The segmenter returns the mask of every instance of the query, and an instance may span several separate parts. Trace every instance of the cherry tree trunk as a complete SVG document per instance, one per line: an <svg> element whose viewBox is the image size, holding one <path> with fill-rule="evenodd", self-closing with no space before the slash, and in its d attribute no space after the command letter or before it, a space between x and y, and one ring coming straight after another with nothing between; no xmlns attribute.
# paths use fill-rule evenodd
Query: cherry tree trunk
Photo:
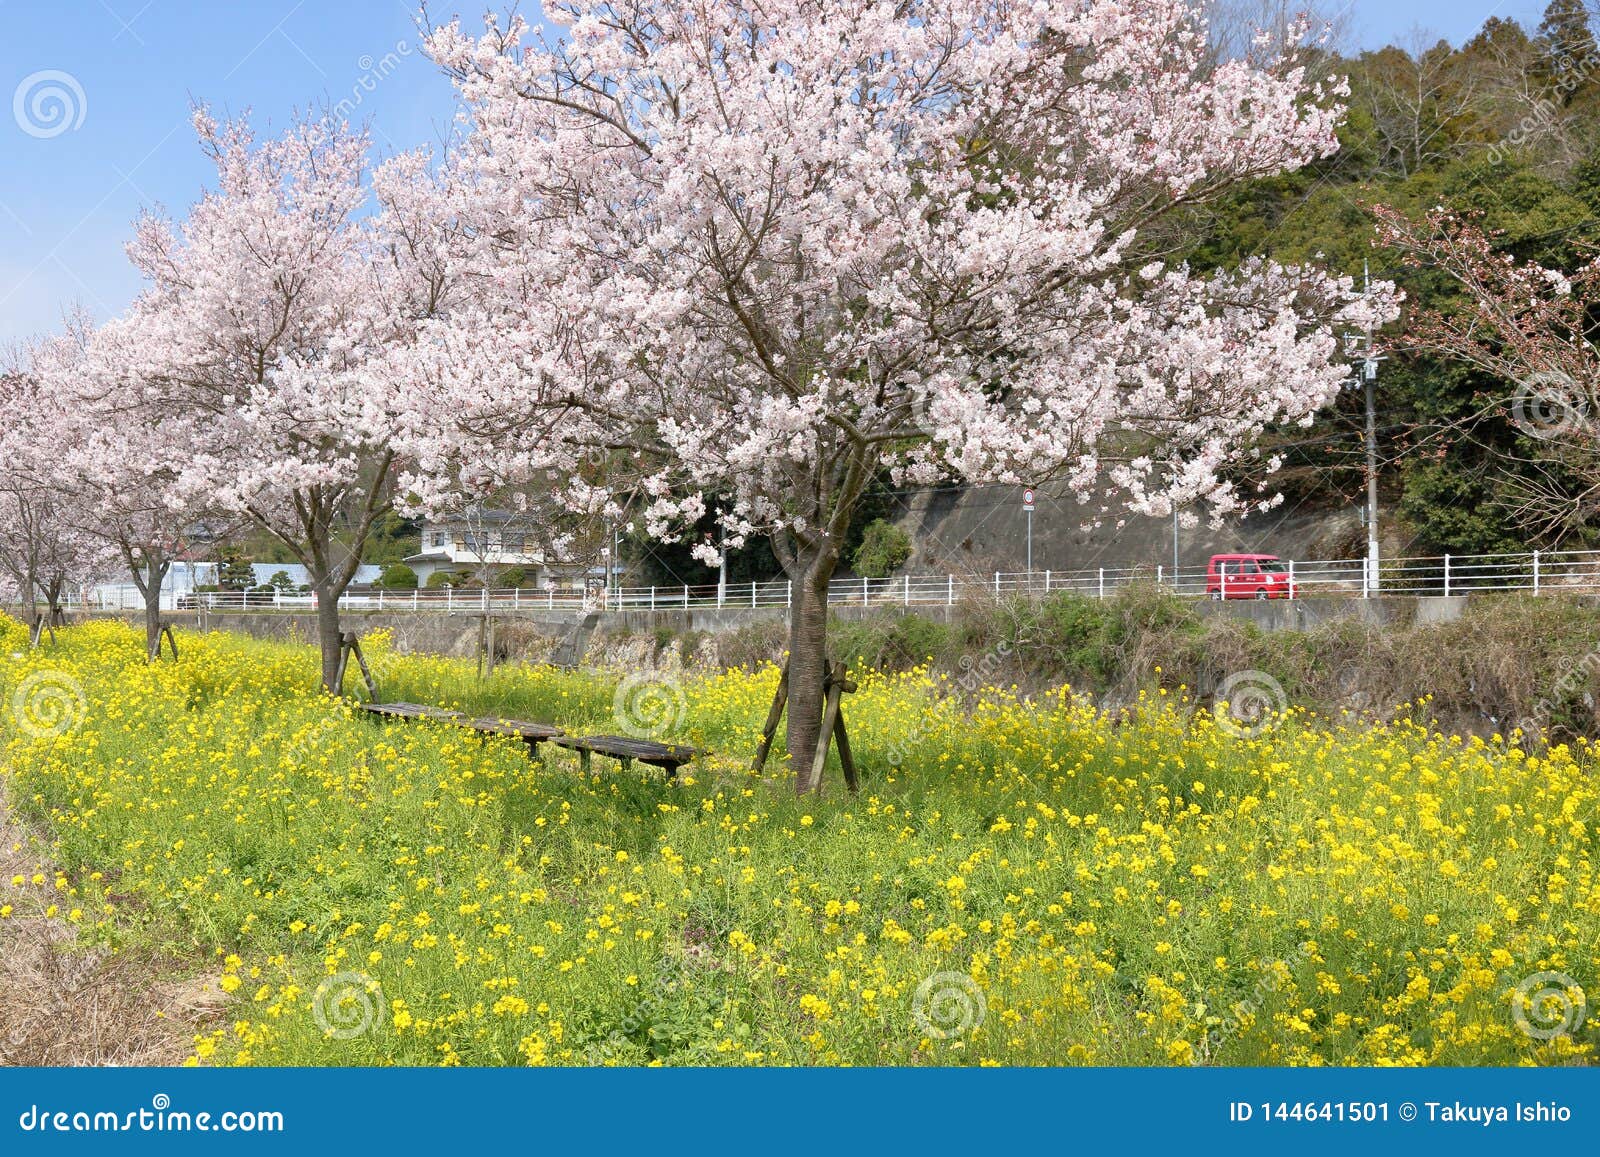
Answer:
<svg viewBox="0 0 1600 1157"><path fill-rule="evenodd" d="M828 584L836 564L832 556L823 556L798 569L793 579L789 639L789 675L786 726L786 741L791 768L796 774L796 793L805 794L822 790L822 775L813 773L816 750L825 737L821 734L827 661Z"/></svg>
<svg viewBox="0 0 1600 1157"><path fill-rule="evenodd" d="M33 572L28 572L21 593L19 594L20 608L31 638L37 630L40 615L37 604L37 590Z"/></svg>
<svg viewBox="0 0 1600 1157"><path fill-rule="evenodd" d="M323 688L330 694L339 695L343 689L337 686L342 645L342 634L338 602L340 593L329 584L319 584L315 588L317 592L317 620Z"/></svg>
<svg viewBox="0 0 1600 1157"><path fill-rule="evenodd" d="M166 562L157 562L147 557L145 564L145 573L141 576L137 564L134 568L136 582L140 585L144 600L144 614L146 637L146 652L152 662L159 654L161 625L161 593L168 566Z"/></svg>
<svg viewBox="0 0 1600 1157"><path fill-rule="evenodd" d="M144 599L144 616L146 636L146 653L152 661L157 657L160 644L161 618L160 607L160 585L158 581L153 589L146 591Z"/></svg>

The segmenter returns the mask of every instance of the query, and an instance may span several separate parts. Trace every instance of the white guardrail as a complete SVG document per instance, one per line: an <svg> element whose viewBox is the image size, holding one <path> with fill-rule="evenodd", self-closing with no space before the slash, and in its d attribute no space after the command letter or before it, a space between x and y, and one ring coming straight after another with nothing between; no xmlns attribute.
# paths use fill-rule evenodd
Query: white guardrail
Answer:
<svg viewBox="0 0 1600 1157"><path fill-rule="evenodd" d="M1383 560L1374 579L1366 560L1282 561L1286 578L1271 597L1286 598L1458 595L1494 591L1600 591L1600 551L1534 552L1514 554L1437 556ZM998 598L1066 592L1101 598L1133 584L1154 584L1184 596L1238 599L1264 597L1251 583L1229 577L1225 594L1206 565L1174 569L1159 565L1122 568L905 576L883 579L837 578L828 589L831 606L912 606L951 605L966 598ZM718 607L788 607L792 601L790 583L776 580L728 585L616 587L605 590L484 589L386 590L344 595L342 609L445 612L568 610L620 611ZM311 608L315 603L311 594L236 591L181 594L171 600L177 609L232 611ZM142 605L134 591L71 602L92 609L135 609Z"/></svg>

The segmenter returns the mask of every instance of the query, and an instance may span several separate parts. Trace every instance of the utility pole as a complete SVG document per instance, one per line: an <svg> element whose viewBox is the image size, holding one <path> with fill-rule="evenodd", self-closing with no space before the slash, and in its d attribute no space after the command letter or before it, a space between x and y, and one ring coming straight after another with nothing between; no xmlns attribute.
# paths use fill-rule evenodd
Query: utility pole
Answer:
<svg viewBox="0 0 1600 1157"><path fill-rule="evenodd" d="M1174 591L1178 590L1179 580L1179 508L1174 501L1172 532L1172 570Z"/></svg>
<svg viewBox="0 0 1600 1157"><path fill-rule="evenodd" d="M1357 376L1365 391L1366 520L1367 536L1366 581L1363 586L1368 594L1379 590L1380 556L1378 525L1378 477L1375 390L1380 355L1375 354L1372 328L1369 322L1363 335L1346 335L1347 355L1362 357ZM1364 290L1370 292L1370 275L1368 263L1364 261Z"/></svg>
<svg viewBox="0 0 1600 1157"><path fill-rule="evenodd" d="M719 607L723 606L726 599L727 579L728 575L727 564L727 554L726 531L719 525L719 567L717 601Z"/></svg>

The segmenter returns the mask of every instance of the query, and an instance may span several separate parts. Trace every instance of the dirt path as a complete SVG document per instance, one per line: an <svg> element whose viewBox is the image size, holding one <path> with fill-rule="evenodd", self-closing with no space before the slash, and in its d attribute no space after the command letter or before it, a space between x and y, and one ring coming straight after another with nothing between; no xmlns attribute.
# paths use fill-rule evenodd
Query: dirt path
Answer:
<svg viewBox="0 0 1600 1157"><path fill-rule="evenodd" d="M12 912L0 919L0 1065L168 1065L180 1063L193 1052L193 1037L219 1021L226 999L211 980L195 978L196 965L132 950L115 953L83 941L65 917L71 899L54 889L54 873L32 832L15 817L6 798L4 774L0 774L0 911L9 906ZM60 904L61 912L54 917L44 914L51 904Z"/></svg>

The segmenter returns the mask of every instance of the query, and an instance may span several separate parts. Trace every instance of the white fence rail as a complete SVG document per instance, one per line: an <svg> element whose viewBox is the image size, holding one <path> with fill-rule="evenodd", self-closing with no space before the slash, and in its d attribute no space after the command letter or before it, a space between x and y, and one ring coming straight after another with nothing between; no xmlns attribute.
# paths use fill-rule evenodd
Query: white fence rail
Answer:
<svg viewBox="0 0 1600 1157"><path fill-rule="evenodd" d="M1384 560L1373 577L1365 560L1283 560L1289 583L1275 596L1289 598L1462 595L1479 591L1600 592L1600 551L1418 557ZM1149 566L977 574L908 575L885 579L841 578L830 584L829 602L837 606L949 606L961 600L1070 592L1101 598L1134 584L1153 584L1190 597L1225 597L1220 583L1204 565L1177 569L1158 564ZM728 585L622 587L585 594L582 590L484 589L373 591L343 596L342 609L445 612L571 610L627 611L717 607L788 607L792 600L790 583L778 580ZM315 605L311 595L279 592L204 592L172 597L176 609L204 609L209 611L306 610ZM141 604L133 591L72 602L93 609L137 609ZM1229 578L1228 599L1257 597L1256 590Z"/></svg>

